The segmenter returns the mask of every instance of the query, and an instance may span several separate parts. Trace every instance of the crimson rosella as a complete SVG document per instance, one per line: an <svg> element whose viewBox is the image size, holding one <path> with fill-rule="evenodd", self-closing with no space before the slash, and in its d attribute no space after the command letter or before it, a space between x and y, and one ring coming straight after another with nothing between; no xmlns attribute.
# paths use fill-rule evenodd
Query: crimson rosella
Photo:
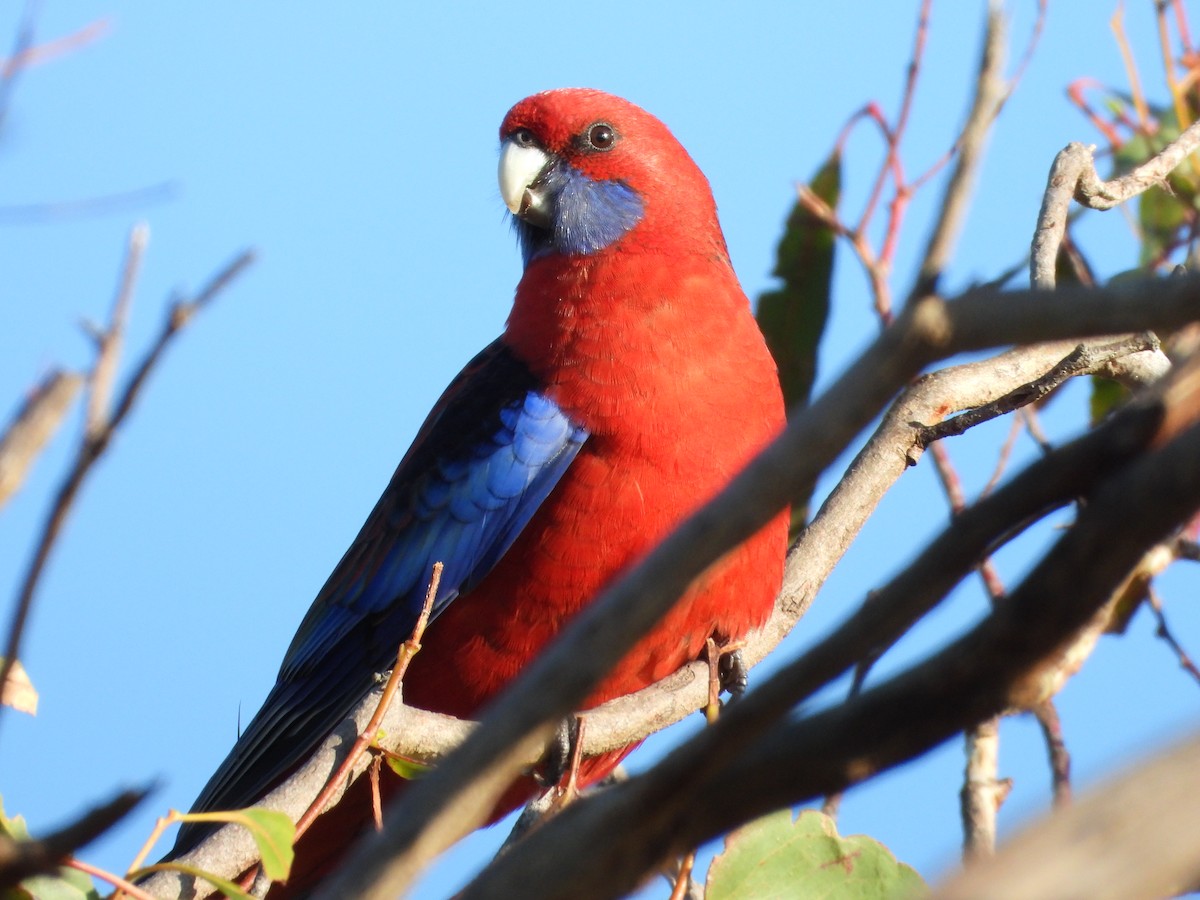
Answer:
<svg viewBox="0 0 1200 900"><path fill-rule="evenodd" d="M784 412L776 370L732 268L709 186L700 169L660 121L627 101L595 90L564 89L528 97L507 113L500 130L499 187L515 226L525 265L505 331L455 378L432 411L356 539L324 585L291 643L273 691L195 802L196 811L250 806L289 774L376 683L414 627L434 561L445 563L429 629L402 685L405 703L472 718L602 589L713 495L783 426ZM756 536L710 568L657 627L637 643L588 699L588 707L644 687L703 654L708 637L729 643L765 621L781 582L788 518L782 513ZM370 805L351 794L299 844L293 891L317 858L334 854L370 821ZM583 784L605 776L631 748L583 763ZM204 834L193 826L182 831L174 852L183 852Z"/></svg>

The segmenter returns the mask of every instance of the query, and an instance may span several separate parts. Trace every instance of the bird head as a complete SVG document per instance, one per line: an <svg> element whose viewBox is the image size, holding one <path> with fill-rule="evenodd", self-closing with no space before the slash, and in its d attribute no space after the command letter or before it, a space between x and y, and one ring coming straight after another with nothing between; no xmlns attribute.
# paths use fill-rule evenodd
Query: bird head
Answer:
<svg viewBox="0 0 1200 900"><path fill-rule="evenodd" d="M599 91L579 88L549 91L526 98L508 111L500 130L499 184L502 196L513 217L527 264L549 254L594 255L620 245L623 251L688 252L697 249L727 255L708 182L682 146L659 120L630 102Z"/></svg>

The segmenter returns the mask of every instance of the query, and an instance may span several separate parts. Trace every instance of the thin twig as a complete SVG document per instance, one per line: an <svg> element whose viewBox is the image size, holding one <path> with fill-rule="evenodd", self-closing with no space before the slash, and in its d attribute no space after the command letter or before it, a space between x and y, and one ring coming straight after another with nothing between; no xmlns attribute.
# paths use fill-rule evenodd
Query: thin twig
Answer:
<svg viewBox="0 0 1200 900"><path fill-rule="evenodd" d="M1164 640L1177 656L1180 667L1200 683L1200 670L1169 627L1163 605L1154 588L1150 586L1147 591L1148 604L1153 612L1157 622L1156 634L1160 639Z"/></svg>
<svg viewBox="0 0 1200 900"><path fill-rule="evenodd" d="M108 34L111 29L111 21L106 18L99 18L65 35L31 46L0 61L0 67L5 71L19 72L52 61L92 43Z"/></svg>
<svg viewBox="0 0 1200 900"><path fill-rule="evenodd" d="M1052 778L1053 803L1055 807L1062 807L1068 804L1071 798L1071 757L1065 742L1061 721L1053 699L1047 699L1034 707L1031 711L1040 725L1046 743Z"/></svg>
<svg viewBox="0 0 1200 900"><path fill-rule="evenodd" d="M958 152L954 168L946 185L935 226L932 230L921 262L915 284L910 292L910 299L936 291L942 273L949 262L966 217L972 189L978 173L987 136L1009 91L1003 79L1004 60L1007 40L1006 20L999 6L989 5L987 23L975 91L967 121L957 142Z"/></svg>
<svg viewBox="0 0 1200 900"><path fill-rule="evenodd" d="M999 483L1010 462L1016 442L1022 430L1022 418L1017 414L1011 421L1009 431L998 453L996 464L991 475L979 494L984 497L991 493Z"/></svg>
<svg viewBox="0 0 1200 900"><path fill-rule="evenodd" d="M695 862L695 851L693 850L683 856L678 867L669 900L686 900L691 891L692 881L692 873Z"/></svg>
<svg viewBox="0 0 1200 900"><path fill-rule="evenodd" d="M963 856L966 860L994 853L997 830L996 822L999 810L1011 789L1011 781L999 779L999 717L995 716L967 730L964 735L967 759L960 796L960 808L963 827ZM937 474L950 505L952 518L961 515L967 504L961 481L944 444L937 441L931 448ZM993 604L1003 597L1004 589L989 557L984 557L976 568Z"/></svg>
<svg viewBox="0 0 1200 900"><path fill-rule="evenodd" d="M1068 144L1056 157L1051 169L1032 244L1031 261L1031 284L1036 288L1048 289L1055 285L1055 264L1065 231L1070 203L1072 199L1090 208L1100 210L1110 209L1153 186L1163 183L1169 173L1200 145L1200 120L1187 128L1182 134L1159 153L1129 173L1106 182L1100 179L1095 168L1091 149L1079 143Z"/></svg>
<svg viewBox="0 0 1200 900"><path fill-rule="evenodd" d="M993 716L966 731L967 760L960 797L963 828L963 859L968 861L993 854L995 849L997 812L1011 790L1012 780L997 778L999 743L999 716Z"/></svg>
<svg viewBox="0 0 1200 900"><path fill-rule="evenodd" d="M104 215L130 209L140 210L150 204L162 203L171 200L178 192L178 183L174 181L164 181L138 188L73 199L32 203L0 205L0 225L14 225L23 226L61 221L92 215Z"/></svg>
<svg viewBox="0 0 1200 900"><path fill-rule="evenodd" d="M1142 333L1101 345L1080 344L1053 369L1034 381L1022 386L993 402L932 425L922 427L918 433L919 446L925 447L946 437L958 436L975 426L1041 400L1072 377L1095 369L1110 360L1136 352L1157 349L1158 344L1153 335Z"/></svg>
<svg viewBox="0 0 1200 900"><path fill-rule="evenodd" d="M37 18L40 12L40 0L26 0L17 29L12 50L8 58L3 61L3 67L0 73L0 130L5 126L18 79L25 67L24 60L33 43Z"/></svg>
<svg viewBox="0 0 1200 900"><path fill-rule="evenodd" d="M85 415L85 440L94 441L108 428L114 385L133 297L149 237L149 228L142 222L131 229L124 263L107 328L102 330L89 324L86 329L96 343L96 359L90 374Z"/></svg>
<svg viewBox="0 0 1200 900"><path fill-rule="evenodd" d="M443 561L434 561L423 605L410 637L402 643L398 649L396 662L387 681L374 714L351 748L346 758L330 778L323 791L319 794L296 824L294 841L298 841L344 785L358 759L377 738L380 725L400 686L412 660L419 651L425 630L428 624L439 587L444 565Z"/></svg>
<svg viewBox="0 0 1200 900"><path fill-rule="evenodd" d="M139 900L159 900L133 883L113 873L90 864L78 859L72 858L65 865L107 882L117 888L116 897L128 895Z"/></svg>
<svg viewBox="0 0 1200 900"><path fill-rule="evenodd" d="M205 307L239 274L255 259L252 251L244 251L227 265L190 301L177 301L171 308L158 338L129 379L105 426L83 436L72 466L59 488L41 530L38 542L23 579L8 631L3 660L0 664L0 685L6 681L10 667L18 657L25 628L39 582L53 547L80 490L96 461L105 451L112 437L127 417L146 380L176 335L197 311Z"/></svg>

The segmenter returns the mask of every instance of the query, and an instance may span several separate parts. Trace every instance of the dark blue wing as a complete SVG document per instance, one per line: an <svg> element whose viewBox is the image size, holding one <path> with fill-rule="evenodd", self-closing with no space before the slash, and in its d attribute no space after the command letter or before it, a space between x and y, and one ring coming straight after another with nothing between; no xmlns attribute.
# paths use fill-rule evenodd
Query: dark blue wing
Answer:
<svg viewBox="0 0 1200 900"><path fill-rule="evenodd" d="M359 534L325 584L301 624L284 659L276 685L232 751L198 797L193 810L232 809L252 804L299 764L375 683L376 675L392 667L399 644L410 636L421 608L434 561L445 564L433 615L481 580L508 549L574 459L587 434L541 393L530 371L498 340L478 355L450 385L430 415ZM182 852L204 835L201 829L184 828L173 852Z"/></svg>

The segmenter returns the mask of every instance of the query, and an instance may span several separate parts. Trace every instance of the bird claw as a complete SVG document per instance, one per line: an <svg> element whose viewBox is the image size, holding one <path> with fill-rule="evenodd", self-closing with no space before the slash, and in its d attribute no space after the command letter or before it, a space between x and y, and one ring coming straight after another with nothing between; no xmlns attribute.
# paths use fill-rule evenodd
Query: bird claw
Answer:
<svg viewBox="0 0 1200 900"><path fill-rule="evenodd" d="M736 648L721 655L718 665L718 676L721 688L729 693L731 702L738 700L746 691L748 684L748 672L743 655L740 648Z"/></svg>
<svg viewBox="0 0 1200 900"><path fill-rule="evenodd" d="M548 742L543 757L532 774L539 787L546 788L559 784L570 771L579 739L580 727L578 717L570 716L559 721L554 735Z"/></svg>

